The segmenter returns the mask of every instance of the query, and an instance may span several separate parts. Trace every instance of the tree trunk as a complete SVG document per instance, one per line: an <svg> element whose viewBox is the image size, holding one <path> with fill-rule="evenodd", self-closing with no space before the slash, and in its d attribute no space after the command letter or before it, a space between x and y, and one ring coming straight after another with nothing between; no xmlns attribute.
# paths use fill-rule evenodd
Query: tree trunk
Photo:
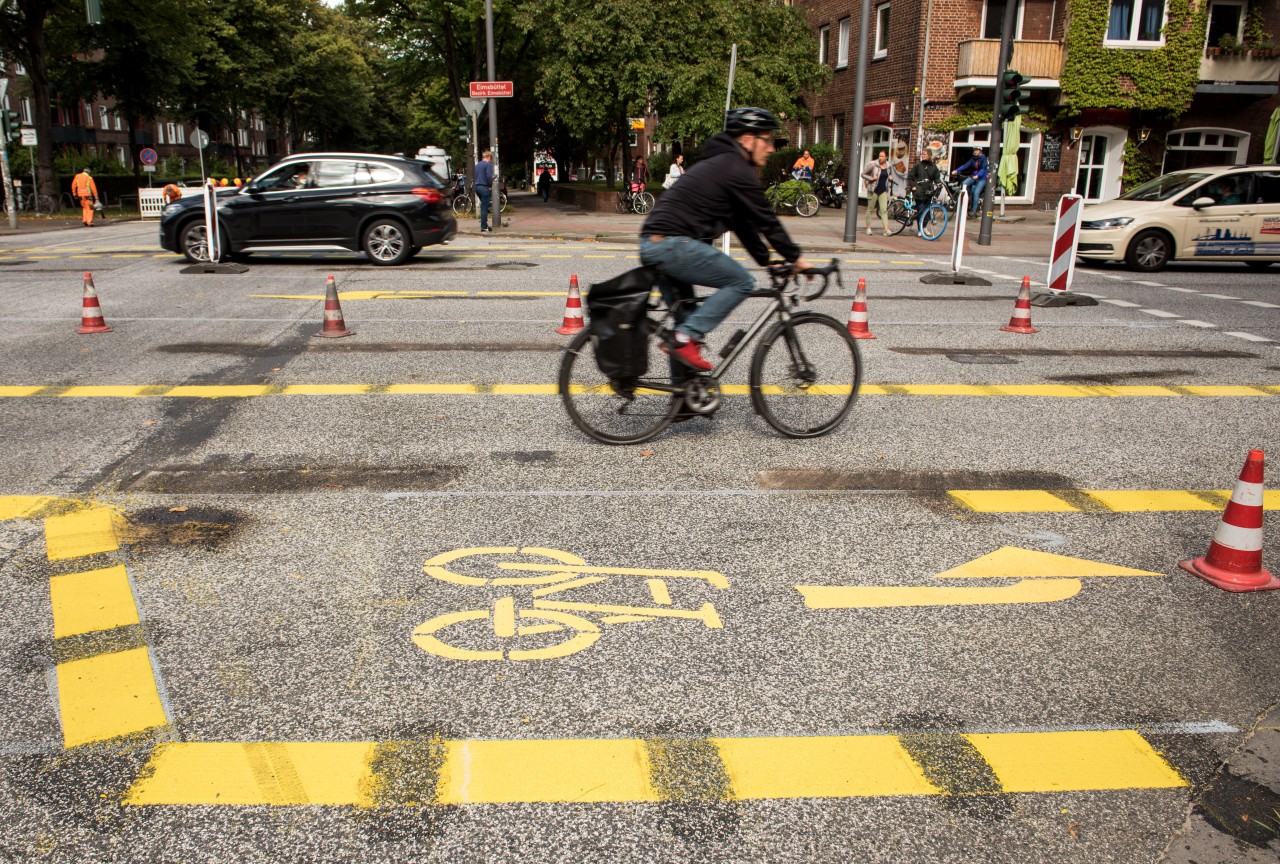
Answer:
<svg viewBox="0 0 1280 864"><path fill-rule="evenodd" d="M43 33L43 22L37 22L33 30L28 20L28 37L31 53L26 65L33 98L33 118L38 138L38 186L52 198L55 210L60 208L63 190L57 187L54 165L54 143L52 139L51 103Z"/></svg>

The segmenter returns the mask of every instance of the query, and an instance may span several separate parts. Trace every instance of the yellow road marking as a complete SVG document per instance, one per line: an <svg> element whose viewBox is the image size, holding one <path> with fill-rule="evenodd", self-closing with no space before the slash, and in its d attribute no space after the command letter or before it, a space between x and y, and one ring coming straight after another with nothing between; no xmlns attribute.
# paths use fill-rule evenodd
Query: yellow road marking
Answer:
<svg viewBox="0 0 1280 864"><path fill-rule="evenodd" d="M442 394L457 395L470 395L480 393L480 388L474 384L395 384L387 387L385 391L390 394L423 395L438 395Z"/></svg>
<svg viewBox="0 0 1280 864"><path fill-rule="evenodd" d="M557 259L566 259L574 257L570 255L552 254L543 254L539 256L540 258Z"/></svg>
<svg viewBox="0 0 1280 864"><path fill-rule="evenodd" d="M145 647L104 654L59 664L57 668L58 693L65 746L69 748L77 745L119 737L166 725L168 721L159 698L149 654Z"/></svg>
<svg viewBox="0 0 1280 864"><path fill-rule="evenodd" d="M899 265L916 265L926 263L918 260L891 260L887 263Z"/></svg>
<svg viewBox="0 0 1280 864"><path fill-rule="evenodd" d="M60 560L113 551L119 548L113 524L113 514L107 509L95 508L46 518L44 522L47 556L49 560Z"/></svg>
<svg viewBox="0 0 1280 864"><path fill-rule="evenodd" d="M44 388L37 386L0 386L0 397L24 397L33 395Z"/></svg>
<svg viewBox="0 0 1280 864"><path fill-rule="evenodd" d="M614 255L584 255L580 257L588 259L614 259L618 256Z"/></svg>
<svg viewBox="0 0 1280 864"><path fill-rule="evenodd" d="M51 602L54 622L54 638L60 638L138 624L139 616L124 566L118 565L113 567L52 577L50 583Z"/></svg>
<svg viewBox="0 0 1280 864"><path fill-rule="evenodd" d="M927 586L825 586L799 585L795 586L804 598L805 606L810 609L841 609L934 606L997 605L1047 603L1069 599L1080 592L1082 585L1079 579L1027 579L1011 585L983 587Z"/></svg>
<svg viewBox="0 0 1280 864"><path fill-rule="evenodd" d="M229 806L294 805L371 806L378 746L372 742L161 743L125 798L126 805ZM476 804L645 802L662 801L645 741L637 739L443 740L435 799L416 803L446 805ZM929 780L897 736L887 735L708 739L721 759L729 780L726 799L844 798L901 795L929 796L946 794ZM964 736L988 762L1003 791L1040 793L1105 789L1173 789L1188 784L1140 735L1130 729L1080 732L970 733Z"/></svg>
<svg viewBox="0 0 1280 864"><path fill-rule="evenodd" d="M1191 490L1060 490L1077 492L1098 503L1099 507L1116 512L1156 512L1221 511L1231 490L1209 490L1198 492ZM948 494L952 500L969 510L988 513L1081 512L1082 508L1067 501L1050 491L1038 490L949 490ZM1263 494L1263 507L1267 510L1280 510L1280 490L1265 490ZM1216 504L1205 501L1198 495L1209 495L1224 503Z"/></svg>
<svg viewBox="0 0 1280 864"><path fill-rule="evenodd" d="M844 259L843 263L854 263L871 264L880 263L880 259Z"/></svg>
<svg viewBox="0 0 1280 864"><path fill-rule="evenodd" d="M478 291L474 292L474 296L548 296L563 297L567 294L567 290L563 291Z"/></svg>
<svg viewBox="0 0 1280 864"><path fill-rule="evenodd" d="M938 574L934 578L1042 578L1087 577L1162 576L1166 574L1118 566L1085 559L1014 547L1006 546Z"/></svg>
<svg viewBox="0 0 1280 864"><path fill-rule="evenodd" d="M282 391L282 395L361 395L367 392L372 385L346 384L296 384L285 387Z"/></svg>
<svg viewBox="0 0 1280 864"><path fill-rule="evenodd" d="M266 395L272 388L268 385L186 385L173 387L162 395L170 397L190 397L203 398L246 397Z"/></svg>
<svg viewBox="0 0 1280 864"><path fill-rule="evenodd" d="M67 388L65 392L59 395L63 398L112 397L124 398L141 396L146 387L136 385L100 385L98 386L75 386Z"/></svg>

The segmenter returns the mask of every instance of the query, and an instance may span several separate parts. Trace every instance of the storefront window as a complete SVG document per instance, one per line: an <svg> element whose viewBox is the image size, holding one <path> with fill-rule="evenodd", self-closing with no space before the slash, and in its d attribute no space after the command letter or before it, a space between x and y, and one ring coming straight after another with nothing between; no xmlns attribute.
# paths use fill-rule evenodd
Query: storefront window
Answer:
<svg viewBox="0 0 1280 864"><path fill-rule="evenodd" d="M1033 199L1036 173L1035 151L1040 133L1022 129L1018 150L1019 175L1016 191L1007 192L1007 201L1018 203L1028 203ZM990 168L993 178L998 172L997 155L990 152L990 126L983 126L952 132L949 153L949 164L952 168L961 166L970 159L975 148L980 147L986 151L990 161Z"/></svg>

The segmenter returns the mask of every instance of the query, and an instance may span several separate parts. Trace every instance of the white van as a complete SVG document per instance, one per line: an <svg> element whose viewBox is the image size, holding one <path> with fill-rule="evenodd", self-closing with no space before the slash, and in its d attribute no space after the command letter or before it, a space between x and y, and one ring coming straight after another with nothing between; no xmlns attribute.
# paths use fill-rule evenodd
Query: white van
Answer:
<svg viewBox="0 0 1280 864"><path fill-rule="evenodd" d="M453 175L450 157L443 148L428 146L420 149L416 156L416 160L429 163L430 170L447 186L451 185L453 181Z"/></svg>

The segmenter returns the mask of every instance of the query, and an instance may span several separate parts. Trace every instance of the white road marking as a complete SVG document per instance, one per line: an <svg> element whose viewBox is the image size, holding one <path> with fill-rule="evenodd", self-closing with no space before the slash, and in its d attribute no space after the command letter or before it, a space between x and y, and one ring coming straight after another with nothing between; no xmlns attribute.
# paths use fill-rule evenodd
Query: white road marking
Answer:
<svg viewBox="0 0 1280 864"><path fill-rule="evenodd" d="M1232 336L1254 342L1274 342L1270 338L1248 333L1236 331L1238 332L1227 332L1226 335Z"/></svg>
<svg viewBox="0 0 1280 864"><path fill-rule="evenodd" d="M1191 326L1203 328L1215 328L1218 326L1211 323L1193 319L1185 319L1178 321L1178 323Z"/></svg>
<svg viewBox="0 0 1280 864"><path fill-rule="evenodd" d="M1243 305L1249 305L1261 308L1268 308L1273 309L1280 308L1280 305L1270 303L1262 301L1241 301Z"/></svg>
<svg viewBox="0 0 1280 864"><path fill-rule="evenodd" d="M1206 293L1202 295L1207 298L1230 300L1239 300L1240 298L1231 295L1215 294L1210 293Z"/></svg>
<svg viewBox="0 0 1280 864"><path fill-rule="evenodd" d="M1143 308L1140 311L1147 314L1163 318L1178 318L1179 314L1170 312L1164 310Z"/></svg>
<svg viewBox="0 0 1280 864"><path fill-rule="evenodd" d="M1161 283L1149 281L1137 280L1131 280L1133 284L1143 285L1147 286L1156 287L1167 287Z"/></svg>
<svg viewBox="0 0 1280 864"><path fill-rule="evenodd" d="M1120 307L1127 308L1140 308L1140 304L1135 303L1128 301L1116 299L1103 299L1102 302Z"/></svg>
<svg viewBox="0 0 1280 864"><path fill-rule="evenodd" d="M1200 293L1199 290L1180 287L1168 286L1163 286L1168 290L1183 293L1196 294Z"/></svg>

